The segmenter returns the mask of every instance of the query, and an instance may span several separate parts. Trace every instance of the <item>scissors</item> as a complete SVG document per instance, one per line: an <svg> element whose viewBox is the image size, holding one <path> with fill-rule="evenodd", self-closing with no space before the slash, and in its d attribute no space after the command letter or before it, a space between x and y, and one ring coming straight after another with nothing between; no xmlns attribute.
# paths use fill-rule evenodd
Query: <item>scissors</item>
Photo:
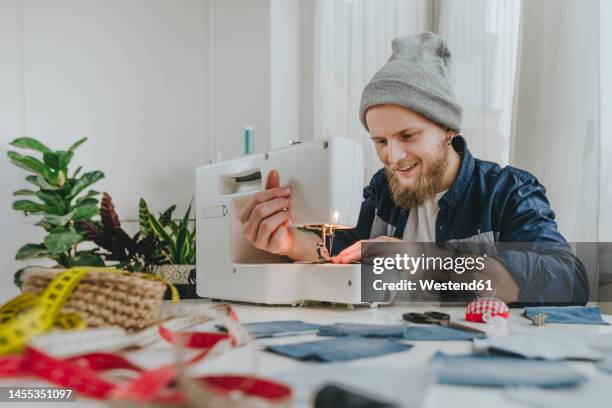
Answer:
<svg viewBox="0 0 612 408"><path fill-rule="evenodd" d="M404 313L401 317L405 320L413 323L426 324L434 324L447 327L469 332L483 334L487 334L483 331L469 326L460 324L459 323L451 322L450 315L442 312L430 311L422 313Z"/></svg>

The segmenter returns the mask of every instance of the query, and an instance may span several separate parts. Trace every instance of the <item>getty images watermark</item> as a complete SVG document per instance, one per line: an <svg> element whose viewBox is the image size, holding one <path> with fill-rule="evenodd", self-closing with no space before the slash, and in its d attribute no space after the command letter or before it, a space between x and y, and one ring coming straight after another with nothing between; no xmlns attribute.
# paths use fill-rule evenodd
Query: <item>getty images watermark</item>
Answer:
<svg viewBox="0 0 612 408"><path fill-rule="evenodd" d="M362 247L361 274L361 301L367 302L412 301L437 301L462 302L472 300L477 297L506 293L509 287L519 281L525 283L524 275L530 277L526 290L519 291L519 302L541 302L540 298L536 299L546 288L547 283L564 276L571 276L575 285L581 285L580 290L589 285L595 276L603 280L599 266L606 256L601 243L514 243L476 242L467 240L441 243L387 242L363 242ZM553 298L545 300L553 303L572 302L572 299L555 298L556 293L552 293ZM509 279L508 272L515 278Z"/></svg>

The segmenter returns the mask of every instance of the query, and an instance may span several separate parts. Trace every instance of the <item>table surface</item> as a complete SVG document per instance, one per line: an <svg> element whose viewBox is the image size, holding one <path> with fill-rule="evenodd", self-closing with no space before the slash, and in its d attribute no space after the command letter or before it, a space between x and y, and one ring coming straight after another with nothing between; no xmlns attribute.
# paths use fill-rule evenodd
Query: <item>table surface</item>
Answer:
<svg viewBox="0 0 612 408"><path fill-rule="evenodd" d="M433 309L431 305L408 305L388 306L375 308L357 307L350 309L343 307L285 307L232 304L242 323L281 320L301 320L306 322L327 324L339 322L369 323L376 324L396 324L402 322L401 315L407 312L421 312ZM301 336L258 340L243 347L231 350L217 357L202 362L193 367L193 374L221 373L252 374L270 377L304 364L297 361L261 350L262 345L291 343L317 339L316 335ZM448 354L469 354L472 350L472 343L467 341L409 341L415 346L407 351L379 357L356 360L349 363L355 367L370 367L414 370L426 365L433 355L440 350ZM487 406L504 408L520 406L506 397L502 389L477 387L454 386L434 384L429 389L424 402L424 407L464 407ZM174 355L171 351L171 346L160 341L143 349L129 354L129 358L145 367L152 368L171 361ZM555 329L560 329L575 333L593 332L612 333L612 326L562 325L555 324ZM478 327L483 325L476 323L466 323L464 319L465 307L439 307L434 309L451 314L451 319ZM42 386L46 384L33 379L5 379L0 382L0 386ZM590 377L598 372L593 363L572 361L568 364ZM510 326L530 326L530 321L520 316L522 309L512 310L509 322ZM95 407L106 406L103 402L79 398L79 406ZM73 403L37 403L36 407L49 406L57 407L61 406L74 407ZM545 330L553 324L542 327L533 327L534 330ZM605 320L612 324L612 316L605 315ZM321 369L325 369L326 363L320 363Z"/></svg>

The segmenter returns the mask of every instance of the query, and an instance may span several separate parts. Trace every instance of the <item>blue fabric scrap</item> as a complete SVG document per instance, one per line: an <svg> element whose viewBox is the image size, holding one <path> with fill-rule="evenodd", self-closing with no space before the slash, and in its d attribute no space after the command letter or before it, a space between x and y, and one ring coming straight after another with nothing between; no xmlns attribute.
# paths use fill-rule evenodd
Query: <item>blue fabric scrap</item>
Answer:
<svg viewBox="0 0 612 408"><path fill-rule="evenodd" d="M599 307L573 306L569 306L565 307L526 307L524 311L524 316L530 319L534 316L540 314L546 315L545 323L552 323L577 324L585 324L608 325L602 318Z"/></svg>
<svg viewBox="0 0 612 408"><path fill-rule="evenodd" d="M245 323L244 326L253 338L262 338L283 337L299 335L312 334L316 333L320 326L316 324L306 323L302 321L292 320L286 321L273 321L263 322Z"/></svg>
<svg viewBox="0 0 612 408"><path fill-rule="evenodd" d="M484 333L479 333L464 331L452 328L441 326L411 326L406 328L403 339L417 341L455 341L479 339L487 337Z"/></svg>
<svg viewBox="0 0 612 408"><path fill-rule="evenodd" d="M303 361L330 362L346 361L363 358L374 357L409 350L412 346L395 341L384 339L379 339L356 337L339 337L339 338L282 345L276 345L268 346L265 350L281 355Z"/></svg>
<svg viewBox="0 0 612 408"><path fill-rule="evenodd" d="M405 331L408 326L399 324L395 325L371 324L343 323L336 323L334 324L321 326L317 334L320 336L330 336L339 337L352 336L372 338L390 338L403 339Z"/></svg>
<svg viewBox="0 0 612 408"><path fill-rule="evenodd" d="M443 384L492 387L523 386L558 388L575 386L585 381L585 377L565 363L559 361L537 360L532 360L515 357L508 357L494 356L483 354L454 356L437 353L432 360L439 367L438 374L438 383Z"/></svg>

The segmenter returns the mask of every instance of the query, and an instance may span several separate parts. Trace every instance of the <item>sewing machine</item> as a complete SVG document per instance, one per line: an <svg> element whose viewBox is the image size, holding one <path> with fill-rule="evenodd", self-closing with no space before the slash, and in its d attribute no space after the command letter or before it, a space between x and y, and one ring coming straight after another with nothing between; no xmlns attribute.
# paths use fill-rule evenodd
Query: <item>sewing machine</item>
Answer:
<svg viewBox="0 0 612 408"><path fill-rule="evenodd" d="M332 138L301 143L280 149L199 167L196 172L197 238L197 294L202 297L267 304L297 304L306 300L356 304L360 303L360 264L300 263L258 249L242 236L238 217L241 208L253 194L264 189L267 175L270 170L278 170L282 186L291 186L291 224L295 226L320 227L329 240L336 229L356 226L362 200L363 182L363 154L360 145L350 139Z"/></svg>

